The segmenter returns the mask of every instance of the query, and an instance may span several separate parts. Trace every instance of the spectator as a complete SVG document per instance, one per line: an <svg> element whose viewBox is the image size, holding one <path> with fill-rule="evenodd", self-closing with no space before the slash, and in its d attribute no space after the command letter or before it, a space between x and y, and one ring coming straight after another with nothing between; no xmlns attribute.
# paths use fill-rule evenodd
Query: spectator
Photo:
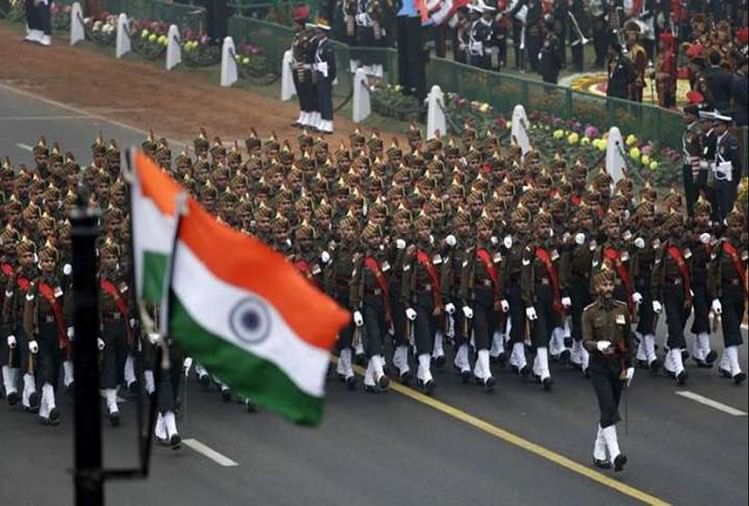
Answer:
<svg viewBox="0 0 749 506"><path fill-rule="evenodd" d="M722 61L720 54L714 50L709 56L709 67L706 72L705 77L711 100L713 105L719 110L725 114L730 114L732 78L731 74L721 65Z"/></svg>
<svg viewBox="0 0 749 506"><path fill-rule="evenodd" d="M747 80L747 71L749 67L749 60L745 56L737 65L737 69L733 76L732 83L732 93L734 116L735 126L740 127L746 127L749 122L749 110L749 98L747 95L749 84Z"/></svg>

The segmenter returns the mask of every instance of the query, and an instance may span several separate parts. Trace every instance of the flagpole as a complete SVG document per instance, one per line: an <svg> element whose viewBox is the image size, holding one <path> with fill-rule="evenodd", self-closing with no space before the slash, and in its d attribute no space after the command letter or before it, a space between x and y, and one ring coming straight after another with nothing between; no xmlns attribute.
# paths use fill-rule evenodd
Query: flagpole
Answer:
<svg viewBox="0 0 749 506"><path fill-rule="evenodd" d="M99 391L99 377L97 339L99 325L98 316L98 302L96 242L99 232L99 210L86 207L86 198L79 192L76 207L70 213L72 246L72 267L74 310L73 323L75 331L74 370L75 391L74 422L75 427L74 456L75 471L74 476L75 502L77 506L95 506L103 504L104 494L104 476L102 468L102 442Z"/></svg>

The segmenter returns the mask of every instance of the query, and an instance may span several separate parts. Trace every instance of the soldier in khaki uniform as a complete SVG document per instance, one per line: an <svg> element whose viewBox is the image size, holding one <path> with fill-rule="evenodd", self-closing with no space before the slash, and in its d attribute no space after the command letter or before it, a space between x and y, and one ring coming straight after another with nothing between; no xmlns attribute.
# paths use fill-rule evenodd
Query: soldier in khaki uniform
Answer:
<svg viewBox="0 0 749 506"><path fill-rule="evenodd" d="M634 375L633 358L634 346L630 325L630 314L626 304L614 299L615 274L610 268L604 268L595 275L593 282L597 296L597 300L585 308L582 319L583 333L583 345L591 355L589 368L591 380L598 400L600 416L594 448L594 463L597 467L610 468L613 464L615 471L621 471L627 462L627 458L619 448L616 429L616 423L621 420L618 409L622 391L631 381Z"/></svg>

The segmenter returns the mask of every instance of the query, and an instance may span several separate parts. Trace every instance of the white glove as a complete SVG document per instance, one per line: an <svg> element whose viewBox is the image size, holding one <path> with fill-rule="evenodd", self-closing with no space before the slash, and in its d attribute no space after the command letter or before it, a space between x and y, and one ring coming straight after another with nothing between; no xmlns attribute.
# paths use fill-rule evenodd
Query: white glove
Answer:
<svg viewBox="0 0 749 506"><path fill-rule="evenodd" d="M364 323L363 321L363 317L360 311L356 310L353 314L353 320L356 327L362 327Z"/></svg>
<svg viewBox="0 0 749 506"><path fill-rule="evenodd" d="M713 312L717 315L721 315L722 313L722 305L719 299L715 298L717 299L713 299L711 306Z"/></svg>
<svg viewBox="0 0 749 506"><path fill-rule="evenodd" d="M183 362L183 366L185 377L187 377L191 368L193 363L193 359L190 357L186 357Z"/></svg>
<svg viewBox="0 0 749 506"><path fill-rule="evenodd" d="M465 317L465 318L470 319L474 318L473 317L473 311L471 307L467 306L463 306L462 310Z"/></svg>
<svg viewBox="0 0 749 506"><path fill-rule="evenodd" d="M413 321L416 319L417 315L416 311L412 308L408 307L405 311L406 316L408 320Z"/></svg>
<svg viewBox="0 0 749 506"><path fill-rule="evenodd" d="M637 237L634 241L634 245L639 249L643 249L645 246L645 242L643 238L641 237Z"/></svg>
<svg viewBox="0 0 749 506"><path fill-rule="evenodd" d="M526 316L529 320L533 321L537 319L537 314L535 308L532 306L526 308Z"/></svg>
<svg viewBox="0 0 749 506"><path fill-rule="evenodd" d="M30 340L28 344L28 348L31 353L34 354L38 353L39 349L38 344L36 340Z"/></svg>
<svg viewBox="0 0 749 506"><path fill-rule="evenodd" d="M702 233L699 237L699 239L701 243L706 245L710 243L712 238L711 234L707 233Z"/></svg>
<svg viewBox="0 0 749 506"><path fill-rule="evenodd" d="M656 300L653 300L652 303L652 308L654 312L660 314L662 311L662 306L660 302Z"/></svg>
<svg viewBox="0 0 749 506"><path fill-rule="evenodd" d="M7 338L7 343L9 348L11 349L15 349L17 345L17 342L15 336L11 335L10 334Z"/></svg>
<svg viewBox="0 0 749 506"><path fill-rule="evenodd" d="M632 381L634 374L635 370L634 367L629 367L628 369L627 367L625 378L626 376L626 385L628 388Z"/></svg>
<svg viewBox="0 0 749 506"><path fill-rule="evenodd" d="M569 297L562 297L561 302L564 308L568 308L571 307L571 298Z"/></svg>
<svg viewBox="0 0 749 506"><path fill-rule="evenodd" d="M456 238L452 233L445 238L445 242L448 246L453 247L457 244L457 242Z"/></svg>
<svg viewBox="0 0 749 506"><path fill-rule="evenodd" d="M70 341L74 340L75 336L75 331L73 326L67 328L67 335Z"/></svg>
<svg viewBox="0 0 749 506"><path fill-rule="evenodd" d="M402 239L398 239L395 241L396 247L399 250L405 249L406 247L406 242Z"/></svg>
<svg viewBox="0 0 749 506"><path fill-rule="evenodd" d="M506 235L503 239L503 244L506 249L510 249L512 247L513 241L512 237L510 235Z"/></svg>
<svg viewBox="0 0 749 506"><path fill-rule="evenodd" d="M103 339L99 337L97 337L97 346L99 351L103 351L105 347L105 343Z"/></svg>
<svg viewBox="0 0 749 506"><path fill-rule="evenodd" d="M136 324L136 320L133 318L132 317L129 321L130 328L133 329L135 328Z"/></svg>
<svg viewBox="0 0 749 506"><path fill-rule="evenodd" d="M709 163L705 160L701 160L699 164L700 169L705 170L709 168Z"/></svg>
<svg viewBox="0 0 749 506"><path fill-rule="evenodd" d="M499 242L497 237L495 236L491 236L490 241L493 246L496 246Z"/></svg>
<svg viewBox="0 0 749 506"><path fill-rule="evenodd" d="M599 341L596 343L596 347L598 351L603 353L607 351L611 346L611 342L606 340L601 340L603 341Z"/></svg>
<svg viewBox="0 0 749 506"><path fill-rule="evenodd" d="M509 303L506 299L502 299L500 302L500 306L502 311L506 313L508 312L510 307L509 304Z"/></svg>
<svg viewBox="0 0 749 506"><path fill-rule="evenodd" d="M581 232L580 232L575 235L575 243L578 245L583 245L585 241L585 234Z"/></svg>
<svg viewBox="0 0 749 506"><path fill-rule="evenodd" d="M149 341L152 345L156 345L160 342L161 338L160 334L155 332L147 333L147 337Z"/></svg>
<svg viewBox="0 0 749 506"><path fill-rule="evenodd" d="M446 313L450 315L454 314L456 309L454 304L452 303L447 303L444 308Z"/></svg>
<svg viewBox="0 0 749 506"><path fill-rule="evenodd" d="M63 274L66 276L68 276L72 274L72 268L71 264L68 264L66 263L63 268Z"/></svg>
<svg viewBox="0 0 749 506"><path fill-rule="evenodd" d="M632 299L635 304L639 305L642 301L643 298L640 292L634 292L632 295Z"/></svg>
<svg viewBox="0 0 749 506"><path fill-rule="evenodd" d="M331 259L330 255L327 251L323 251L320 256L321 261L323 264L327 264L329 263Z"/></svg>

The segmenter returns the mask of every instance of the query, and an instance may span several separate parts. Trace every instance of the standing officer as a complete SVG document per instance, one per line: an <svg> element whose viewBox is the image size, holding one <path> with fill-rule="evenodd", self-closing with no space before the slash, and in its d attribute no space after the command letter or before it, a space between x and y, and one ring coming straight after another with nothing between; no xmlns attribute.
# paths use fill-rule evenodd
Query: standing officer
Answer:
<svg viewBox="0 0 749 506"><path fill-rule="evenodd" d="M682 138L682 143L684 158L682 169L684 190L688 217L693 217L693 206L698 197L699 192L701 188L706 189L707 181L706 173L707 163L702 164L703 145L705 137L699 122L700 105L693 103L684 107L683 116L686 126Z"/></svg>
<svg viewBox="0 0 749 506"><path fill-rule="evenodd" d="M707 291L712 300L711 306L715 316L721 319L725 349L720 365L720 374L733 379L735 384L740 384L746 379L746 375L741 369L738 359L738 347L743 343L740 326L748 300L746 271L749 254L747 250L746 217L742 211L736 209L728 215L726 222L727 226L724 236L714 248L709 267Z"/></svg>
<svg viewBox="0 0 749 506"><path fill-rule="evenodd" d="M544 82L552 84L557 84L560 70L563 62L560 56L560 47L564 47L554 29L554 21L549 14L546 18L546 36L538 56L540 73ZM554 88L548 88L547 91L552 91Z"/></svg>
<svg viewBox="0 0 749 506"><path fill-rule="evenodd" d="M622 390L629 385L634 375L634 369L632 365L633 353L633 342L630 327L629 311L625 303L613 299L615 273L611 270L605 267L595 275L593 282L598 299L587 307L583 314L583 345L591 355L590 368L591 381L598 400L600 416L594 448L594 464L601 468L610 468L613 464L615 471L621 471L627 462L627 457L620 451L615 424L621 420L618 410Z"/></svg>
<svg viewBox="0 0 749 506"><path fill-rule="evenodd" d="M611 38L610 35L608 14L609 16L609 4L608 0L590 0L589 6L589 10L592 21L592 31L593 43L595 54L595 60L594 67L597 69L603 69L605 62L607 50ZM578 20L580 19L577 13L578 11L573 8L573 12ZM573 51L573 59L574 57L574 49Z"/></svg>
<svg viewBox="0 0 749 506"><path fill-rule="evenodd" d="M630 96L630 86L637 80L637 74L631 61L624 55L622 46L616 41L611 41L609 52L608 73L607 96L627 100Z"/></svg>
<svg viewBox="0 0 749 506"><path fill-rule="evenodd" d="M321 119L317 127L320 132L324 134L333 134L333 117L332 84L336 77L336 68L335 55L332 43L328 37L330 27L327 20L319 19L316 25L319 39L316 47L314 64L313 68L314 72L314 81L317 88L319 110Z"/></svg>
<svg viewBox="0 0 749 506"><path fill-rule="evenodd" d="M310 56L314 56L315 36L315 30L306 27L306 17L299 17L294 19L294 36L291 49L293 60L293 79L297 94L300 111L298 119L291 125L295 127L316 127L314 115L316 110L314 106L317 101L316 91L312 82L311 69L312 64Z"/></svg>
<svg viewBox="0 0 749 506"><path fill-rule="evenodd" d="M733 208L737 193L737 187L742 175L742 164L738 149L738 142L735 136L727 130L732 122L732 117L718 113L715 117L716 122L714 128L715 156L713 168L715 201L718 206L718 218L721 223Z"/></svg>

